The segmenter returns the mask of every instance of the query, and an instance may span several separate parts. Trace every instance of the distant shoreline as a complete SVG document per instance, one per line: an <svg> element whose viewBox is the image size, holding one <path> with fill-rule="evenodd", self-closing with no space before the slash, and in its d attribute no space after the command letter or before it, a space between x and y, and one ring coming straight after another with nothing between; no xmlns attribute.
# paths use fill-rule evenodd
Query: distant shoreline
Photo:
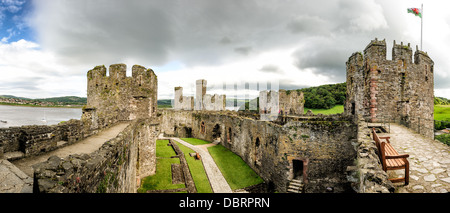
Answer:
<svg viewBox="0 0 450 213"><path fill-rule="evenodd" d="M53 105L45 106L30 104L24 104L10 103L0 102L0 105L16 106L33 107L50 108L81 108L84 106L82 105Z"/></svg>

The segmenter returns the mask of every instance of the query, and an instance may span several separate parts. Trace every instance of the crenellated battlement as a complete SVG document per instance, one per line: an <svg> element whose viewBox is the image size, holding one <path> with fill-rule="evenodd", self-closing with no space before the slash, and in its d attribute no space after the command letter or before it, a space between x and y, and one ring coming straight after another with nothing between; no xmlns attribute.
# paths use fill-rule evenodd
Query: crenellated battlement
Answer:
<svg viewBox="0 0 450 213"><path fill-rule="evenodd" d="M127 66L124 64L111 64L108 71L104 65L99 65L88 71L87 75L88 79L88 83L96 83L97 85L100 83L118 83L119 81L123 82L127 81L136 83L137 85L141 84L140 86L145 83L150 83L156 79L156 75L152 69L146 69L145 67L138 65L133 65L132 70L132 76L127 78L126 73ZM129 85L122 85L123 86L131 86ZM107 73L109 74L107 77Z"/></svg>
<svg viewBox="0 0 450 213"><path fill-rule="evenodd" d="M386 60L386 41L375 38L366 47L364 51L364 55L357 53L352 54L346 63L347 75L347 98L344 107L345 113L349 115L357 115L359 114L373 122L379 121L383 119L400 120L408 125L416 127L421 126L432 131L420 132L427 137L433 137L433 113L434 63L427 53L416 48L413 61L413 51L410 44L404 45L402 41L398 45L394 39L392 50L392 60Z"/></svg>
<svg viewBox="0 0 450 213"><path fill-rule="evenodd" d="M413 51L410 44L404 45L403 42L397 44L395 40L393 41L392 54L392 59L388 60L386 55L387 47L385 39L381 40L376 39L371 41L364 50L364 58L373 61L401 61L405 64L413 64ZM429 57L427 53L420 50L418 50L418 46L416 44L416 50L414 53L414 64L427 63L432 63L432 61ZM355 52L349 59L349 60L356 56ZM421 61L420 58L427 58Z"/></svg>

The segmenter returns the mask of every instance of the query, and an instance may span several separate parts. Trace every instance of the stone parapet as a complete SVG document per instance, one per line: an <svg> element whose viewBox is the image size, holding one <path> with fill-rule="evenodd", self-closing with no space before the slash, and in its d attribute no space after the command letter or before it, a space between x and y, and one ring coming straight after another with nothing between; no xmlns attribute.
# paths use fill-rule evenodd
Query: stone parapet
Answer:
<svg viewBox="0 0 450 213"><path fill-rule="evenodd" d="M378 151L375 142L372 140L370 130L360 115L357 123L358 127L357 138L352 143L357 154L356 158L352 166L347 167L347 178L351 185L353 190L358 193L393 193L395 189L391 181L388 180L388 175L382 168L378 155Z"/></svg>
<svg viewBox="0 0 450 213"><path fill-rule="evenodd" d="M136 192L140 182L140 178L154 174L156 170L156 138L159 133L159 125L156 121L147 119L148 120L135 120L116 137L104 143L100 149L90 154L77 154L62 158L55 156L50 157L47 161L34 165L34 193L124 193Z"/></svg>

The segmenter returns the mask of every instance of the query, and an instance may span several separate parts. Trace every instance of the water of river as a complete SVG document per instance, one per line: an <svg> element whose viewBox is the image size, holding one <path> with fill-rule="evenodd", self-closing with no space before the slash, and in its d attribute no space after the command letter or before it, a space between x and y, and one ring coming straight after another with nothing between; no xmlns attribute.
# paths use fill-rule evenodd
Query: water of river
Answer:
<svg viewBox="0 0 450 213"><path fill-rule="evenodd" d="M49 108L45 107L30 107L16 106L0 105L0 128L4 128L13 126L32 125L51 125L60 123L62 121L67 121L71 119L81 119L82 112L81 108L61 108L53 107Z"/></svg>

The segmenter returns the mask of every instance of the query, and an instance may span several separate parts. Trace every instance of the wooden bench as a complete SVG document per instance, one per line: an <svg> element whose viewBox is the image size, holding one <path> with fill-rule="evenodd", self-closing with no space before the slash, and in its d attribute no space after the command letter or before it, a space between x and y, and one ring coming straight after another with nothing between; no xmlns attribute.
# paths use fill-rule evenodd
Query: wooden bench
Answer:
<svg viewBox="0 0 450 213"><path fill-rule="evenodd" d="M409 154L399 154L391 145L389 141L390 137L379 137L376 132L374 127L372 128L373 138L379 151L379 155L382 165L384 171L391 170L405 169L405 173L404 177L388 179L393 183L398 182L405 182L405 186L409 184L409 163L407 159L409 156ZM380 139L384 139L386 141L381 141Z"/></svg>

